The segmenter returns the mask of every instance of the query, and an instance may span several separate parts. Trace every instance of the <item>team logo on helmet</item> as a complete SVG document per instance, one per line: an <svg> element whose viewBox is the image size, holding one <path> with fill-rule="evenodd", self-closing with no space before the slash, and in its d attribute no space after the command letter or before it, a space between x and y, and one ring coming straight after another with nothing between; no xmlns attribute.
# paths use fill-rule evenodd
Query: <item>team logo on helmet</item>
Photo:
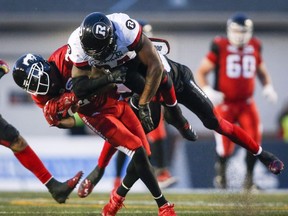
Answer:
<svg viewBox="0 0 288 216"><path fill-rule="evenodd" d="M106 24L102 22L99 22L97 23L93 26L92 31L93 35L98 39L102 40L107 38L109 34L109 28Z"/></svg>

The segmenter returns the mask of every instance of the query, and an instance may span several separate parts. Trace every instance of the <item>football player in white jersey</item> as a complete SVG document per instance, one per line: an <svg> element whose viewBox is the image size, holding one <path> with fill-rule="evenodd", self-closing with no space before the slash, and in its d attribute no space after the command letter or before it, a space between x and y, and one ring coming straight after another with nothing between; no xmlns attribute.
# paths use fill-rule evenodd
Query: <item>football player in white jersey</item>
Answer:
<svg viewBox="0 0 288 216"><path fill-rule="evenodd" d="M197 140L197 135L187 120L182 114L182 112L177 102L173 83L171 79L167 74L160 57L152 43L145 34L142 34L142 26L135 20L131 19L128 15L121 13L106 15L96 12L90 14L84 19L82 23L70 36L68 43L70 50L69 57L74 64L72 71L74 93L79 96L90 93L94 88L88 83L92 81L87 78L87 71L91 71L91 67L99 69L108 73L112 72L121 66L127 67L127 72L125 86L140 95L139 106L139 117L146 133L154 129L154 125L151 116L151 112L148 105L152 98L157 94L164 99L165 108L167 112L171 113L170 123L177 128L184 138L193 141ZM141 73L145 78L145 87L135 85L135 78L134 73Z"/></svg>

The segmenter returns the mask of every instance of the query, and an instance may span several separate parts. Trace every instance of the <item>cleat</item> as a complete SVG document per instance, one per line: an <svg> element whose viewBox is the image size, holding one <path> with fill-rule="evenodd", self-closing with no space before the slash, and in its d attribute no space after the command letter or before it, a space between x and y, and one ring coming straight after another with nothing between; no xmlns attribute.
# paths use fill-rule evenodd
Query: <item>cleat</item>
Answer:
<svg viewBox="0 0 288 216"><path fill-rule="evenodd" d="M184 138L191 141L196 141L198 139L198 135L197 134L190 124L189 123L188 121L187 121L182 128L178 128L178 130L183 137Z"/></svg>
<svg viewBox="0 0 288 216"><path fill-rule="evenodd" d="M84 198L88 196L93 190L94 188L101 179L104 173L105 169L106 168L100 168L99 169L98 164L93 171L82 181L78 189L78 195L80 198Z"/></svg>
<svg viewBox="0 0 288 216"><path fill-rule="evenodd" d="M86 178L86 179L83 180L80 185L78 189L78 195L80 198L84 198L86 197L93 191L94 187L94 186L90 180Z"/></svg>
<svg viewBox="0 0 288 216"><path fill-rule="evenodd" d="M164 107L164 117L167 123L174 126L185 139L192 141L196 141L198 138L198 136L195 131L184 116L183 117L182 112L179 106L180 105L177 105L173 107Z"/></svg>
<svg viewBox="0 0 288 216"><path fill-rule="evenodd" d="M173 177L169 171L170 170L164 169L160 171L157 174L157 180L160 188L165 189L163 188L167 188L171 186L177 182L177 178Z"/></svg>
<svg viewBox="0 0 288 216"><path fill-rule="evenodd" d="M267 167L270 172L276 175L280 174L281 172L284 168L284 166L283 162L279 160L276 156L269 152L263 150L260 155L257 156L262 163Z"/></svg>
<svg viewBox="0 0 288 216"><path fill-rule="evenodd" d="M55 180L52 184L49 190L49 191L54 199L59 203L65 203L69 196L76 186L80 180L83 174L82 170L81 172L80 170L74 177L70 179L63 183L59 182Z"/></svg>
<svg viewBox="0 0 288 216"><path fill-rule="evenodd" d="M123 203L125 199L125 197L121 197L121 196L117 194L115 190L113 190L110 196L110 199L108 204L106 204L102 210L101 216L115 216L117 213L124 205Z"/></svg>
<svg viewBox="0 0 288 216"><path fill-rule="evenodd" d="M159 216L177 216L175 211L174 210L174 204L166 203L166 204L159 208L158 215Z"/></svg>

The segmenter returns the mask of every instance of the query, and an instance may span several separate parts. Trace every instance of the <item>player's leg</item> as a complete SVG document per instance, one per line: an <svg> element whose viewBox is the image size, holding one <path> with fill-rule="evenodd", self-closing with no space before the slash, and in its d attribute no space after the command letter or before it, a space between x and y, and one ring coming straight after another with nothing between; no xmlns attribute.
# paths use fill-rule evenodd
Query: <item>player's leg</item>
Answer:
<svg viewBox="0 0 288 216"><path fill-rule="evenodd" d="M122 173L127 157L123 152L119 151L118 151L116 159L116 175L114 181L114 186L112 187L117 188L121 185L122 179Z"/></svg>
<svg viewBox="0 0 288 216"><path fill-rule="evenodd" d="M167 202L160 189L156 179L154 173L153 169L149 161L147 153L150 155L151 153L149 147L149 145L142 127L141 124L132 110L128 105L129 104L119 102L119 103L123 109L123 111L119 117L121 121L110 116L106 116L105 129L108 126L111 130L107 133L100 130L104 136L108 138L109 142L120 150L133 157L130 163L131 164L130 168L132 171L128 172L127 168L127 173L121 185L117 190L112 192L111 196L110 201L103 209L102 214L106 215L107 211L108 212L116 213L120 209L126 195L135 182L140 178L150 191L158 205L160 207L164 206Z"/></svg>
<svg viewBox="0 0 288 216"><path fill-rule="evenodd" d="M216 157L215 166L214 164L216 174L213 182L215 187L221 189L226 189L228 185L227 184L227 180L226 176L227 170L227 164L229 159L233 153L234 151L234 143L226 137L220 134L216 133L214 133L216 144Z"/></svg>
<svg viewBox="0 0 288 216"><path fill-rule="evenodd" d="M155 168L155 172L160 188L166 188L177 182L177 179L173 176L172 175L167 165L167 149L165 145L167 135L164 122L163 115L161 115L161 119L157 128L149 133L148 132L147 136L150 146L152 154L151 155L151 162L152 164Z"/></svg>
<svg viewBox="0 0 288 216"><path fill-rule="evenodd" d="M46 168L40 159L28 144L24 138L20 135L17 129L10 124L5 121L0 114L0 143L13 151L14 155L17 159L23 166L34 174L48 189L54 199L59 203L64 203L79 181L83 173L79 172L72 178L63 183L57 181L52 175Z"/></svg>
<svg viewBox="0 0 288 216"><path fill-rule="evenodd" d="M192 141L196 141L198 138L198 136L187 119L183 116L182 111L177 101L174 85L171 78L166 71L163 74L163 78L160 85L159 90L160 91L165 103L165 118L167 122L168 123L176 127L177 129L185 139Z"/></svg>
<svg viewBox="0 0 288 216"><path fill-rule="evenodd" d="M234 150L235 146L233 142L225 136L222 135L218 133L214 132L215 139L216 145L216 158L215 167L216 175L214 179L214 185L216 188L225 189L227 188L227 178L226 180L227 164L229 159L234 152ZM234 104L231 104L225 103L215 107L215 109L223 118L232 123L236 122L237 116L237 109L235 110Z"/></svg>
<svg viewBox="0 0 288 216"><path fill-rule="evenodd" d="M254 101L250 101L252 102L248 104L244 104L242 110L241 114L239 117L239 123L242 128L255 140L255 142L261 145L262 139L262 127L260 121L260 119L256 105ZM254 169L257 159L257 158L253 156L254 155L247 151L245 160L246 162L246 174L243 186L245 190L250 190L259 189L259 187L254 183L253 179L253 175Z"/></svg>

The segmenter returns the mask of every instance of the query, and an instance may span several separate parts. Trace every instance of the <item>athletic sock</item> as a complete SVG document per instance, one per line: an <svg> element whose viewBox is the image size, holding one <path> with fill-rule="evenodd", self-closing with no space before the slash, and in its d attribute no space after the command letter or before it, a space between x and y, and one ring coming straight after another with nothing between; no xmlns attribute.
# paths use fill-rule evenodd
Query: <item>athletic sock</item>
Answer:
<svg viewBox="0 0 288 216"><path fill-rule="evenodd" d="M14 153L15 156L18 160L25 168L29 170L44 184L46 184L52 177L51 173L48 171L42 162L36 154L29 145L21 152Z"/></svg>

